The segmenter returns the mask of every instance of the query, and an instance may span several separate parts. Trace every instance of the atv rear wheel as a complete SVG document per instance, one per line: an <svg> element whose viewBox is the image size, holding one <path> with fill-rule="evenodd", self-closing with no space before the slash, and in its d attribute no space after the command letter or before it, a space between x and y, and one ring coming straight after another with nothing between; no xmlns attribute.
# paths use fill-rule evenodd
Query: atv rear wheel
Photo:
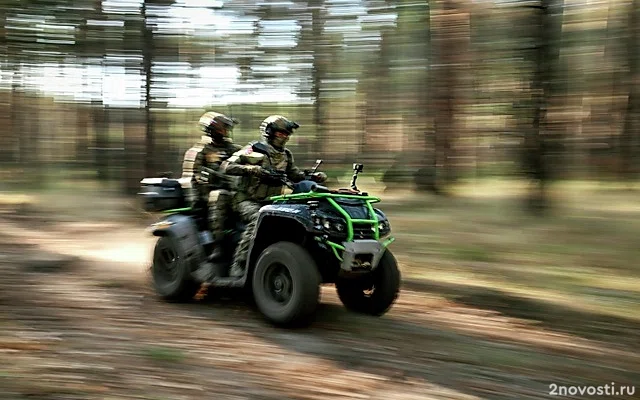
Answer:
<svg viewBox="0 0 640 400"><path fill-rule="evenodd" d="M283 241L271 245L263 251L257 262L252 280L252 288L256 304L264 316L273 323L280 325L305 325L310 322L317 308L319 302L321 278L316 263L306 250L298 244Z"/></svg>
<svg viewBox="0 0 640 400"><path fill-rule="evenodd" d="M339 297L344 306L351 311L371 315L380 316L386 313L397 299L399 291L401 278L395 257L389 250L386 250L381 259L376 269L367 275L355 278L339 278L336 282L335 286Z"/></svg>
<svg viewBox="0 0 640 400"><path fill-rule="evenodd" d="M155 246L153 256L153 262L151 270L154 287L159 296L168 301L189 301L197 292L200 286L190 277L190 266L188 261L184 255L179 244L173 236L162 236L158 240Z"/></svg>

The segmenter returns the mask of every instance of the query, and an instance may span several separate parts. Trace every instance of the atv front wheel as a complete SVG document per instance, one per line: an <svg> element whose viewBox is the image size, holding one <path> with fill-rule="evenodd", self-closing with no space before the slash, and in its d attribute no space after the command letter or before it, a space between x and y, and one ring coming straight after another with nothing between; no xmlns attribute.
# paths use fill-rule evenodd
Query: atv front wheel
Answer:
<svg viewBox="0 0 640 400"><path fill-rule="evenodd" d="M158 240L154 249L153 258L153 262L151 270L154 287L159 296L168 301L189 301L197 292L200 286L191 278L189 264L175 238L171 236L162 236Z"/></svg>
<svg viewBox="0 0 640 400"><path fill-rule="evenodd" d="M283 241L273 244L264 250L257 262L252 281L252 288L256 304L265 317L272 322L279 325L302 325L310 322L319 302L321 278L316 263L306 250L298 244Z"/></svg>
<svg viewBox="0 0 640 400"><path fill-rule="evenodd" d="M371 315L380 316L386 313L398 297L401 279L396 260L392 253L387 249L381 259L376 269L367 275L355 278L339 278L335 284L338 296L345 307L351 311Z"/></svg>

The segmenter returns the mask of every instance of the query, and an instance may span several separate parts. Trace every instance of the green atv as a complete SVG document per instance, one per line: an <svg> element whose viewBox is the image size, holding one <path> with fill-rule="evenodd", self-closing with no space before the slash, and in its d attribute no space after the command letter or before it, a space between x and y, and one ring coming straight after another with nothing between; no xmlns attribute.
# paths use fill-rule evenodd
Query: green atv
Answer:
<svg viewBox="0 0 640 400"><path fill-rule="evenodd" d="M227 276L232 259L217 264L213 275L203 279L197 270L213 250L206 224L206 212L184 207L184 199L180 184L174 179L151 178L142 181L146 209L153 211L165 210L168 215L150 227L152 234L160 238L155 247L151 271L156 292L167 300L188 300L196 294L203 282L212 287L243 287L251 290L258 308L269 321L280 325L298 324L312 321L319 302L321 283L334 283L339 297L346 308L355 312L379 316L387 312L398 297L401 277L395 257L387 247L394 239L390 234L390 225L384 213L371 205L381 200L359 191L356 186L357 175L363 170L362 164L354 164L354 172L350 189L331 190L310 180L293 183L280 173L274 172L267 178L292 189L292 193L273 197L260 209L255 239L250 246L245 275L239 279ZM226 245L228 249L235 249L245 226L238 218L230 218ZM318 161L307 177L316 170L322 161Z"/></svg>

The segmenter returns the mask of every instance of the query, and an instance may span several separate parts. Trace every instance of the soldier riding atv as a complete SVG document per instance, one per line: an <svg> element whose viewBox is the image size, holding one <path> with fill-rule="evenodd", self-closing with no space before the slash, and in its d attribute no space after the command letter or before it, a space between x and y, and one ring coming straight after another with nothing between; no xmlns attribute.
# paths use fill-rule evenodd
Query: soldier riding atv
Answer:
<svg viewBox="0 0 640 400"><path fill-rule="evenodd" d="M182 189L178 180L154 178L143 180L141 193L148 211L163 211L169 215L151 226L151 233L159 238L154 250L151 270L155 289L160 296L168 300L187 300L193 298L203 284L212 287L241 287L251 289L256 304L265 317L273 323L285 325L310 322L317 308L322 283L334 283L342 303L352 311L372 315L384 315L399 296L400 275L395 258L387 247L394 239L390 234L390 225L384 213L371 205L381 200L358 190L356 183L357 177L364 167L356 163L350 189L331 190L311 180L320 164L319 159L313 169L305 172L305 179L294 184L285 173L263 168L260 177L261 181L291 188L293 193L271 196L258 210L255 231L250 240L242 275L230 276L231 258L216 262L211 274L203 275L198 269L214 250L199 221L207 216L185 205ZM236 214L227 219L227 234L222 244L229 249L236 249L246 226ZM251 144L251 152L268 155L269 150L263 141Z"/></svg>

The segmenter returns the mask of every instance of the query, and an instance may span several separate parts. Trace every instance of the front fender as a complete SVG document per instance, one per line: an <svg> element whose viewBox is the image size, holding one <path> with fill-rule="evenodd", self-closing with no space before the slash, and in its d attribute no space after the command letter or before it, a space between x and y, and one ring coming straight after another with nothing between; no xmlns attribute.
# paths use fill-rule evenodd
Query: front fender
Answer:
<svg viewBox="0 0 640 400"><path fill-rule="evenodd" d="M249 246L247 261L247 267L250 267L257 259L264 248L275 241L284 240L295 242L302 239L309 233L316 234L310 212L306 204L272 204L264 206L260 209L259 215L256 224L255 236ZM270 229L279 233L277 234L269 234Z"/></svg>
<svg viewBox="0 0 640 400"><path fill-rule="evenodd" d="M309 232L313 231L313 222L309 208L307 204L284 203L286 204L274 204L266 205L261 208L257 223L258 228L265 217L275 217L291 219L301 224Z"/></svg>

